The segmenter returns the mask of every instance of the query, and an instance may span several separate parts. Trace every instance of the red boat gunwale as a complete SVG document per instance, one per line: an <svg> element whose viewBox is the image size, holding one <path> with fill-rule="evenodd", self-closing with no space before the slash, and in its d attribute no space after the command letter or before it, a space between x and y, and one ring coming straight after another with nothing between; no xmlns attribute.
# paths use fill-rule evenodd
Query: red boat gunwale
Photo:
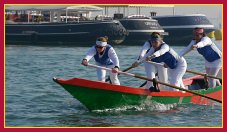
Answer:
<svg viewBox="0 0 227 132"><path fill-rule="evenodd" d="M161 96L178 97L182 97L193 96L193 94L185 92L179 91L166 91L162 90L161 92L150 92L146 90L143 88L138 88L126 86L116 85L111 84L103 82L94 81L78 78L75 78L67 80L61 79L57 79L53 80L60 84L64 84L68 85L85 87L87 88L91 88L107 90L113 91L126 93L133 94L145 95L154 96ZM190 78L184 79L184 83L185 85L189 85L192 84L194 78L195 79L200 79L203 77L199 76L195 76Z"/></svg>

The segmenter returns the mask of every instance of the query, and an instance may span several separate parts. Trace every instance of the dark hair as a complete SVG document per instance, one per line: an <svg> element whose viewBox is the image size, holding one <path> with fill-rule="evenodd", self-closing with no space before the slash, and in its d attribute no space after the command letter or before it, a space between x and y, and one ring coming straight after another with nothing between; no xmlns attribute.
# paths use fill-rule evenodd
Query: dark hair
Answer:
<svg viewBox="0 0 227 132"><path fill-rule="evenodd" d="M158 32L153 32L150 37L151 38L157 38L162 39L162 37L160 33Z"/></svg>
<svg viewBox="0 0 227 132"><path fill-rule="evenodd" d="M203 29L204 30L204 28L198 27L196 27L196 29L195 27L193 31L199 29ZM206 35L205 31L203 31L202 35L203 35L204 38Z"/></svg>
<svg viewBox="0 0 227 132"><path fill-rule="evenodd" d="M160 34L161 33L156 32L153 32L150 37L150 41L158 41L162 40L162 38Z"/></svg>
<svg viewBox="0 0 227 132"><path fill-rule="evenodd" d="M153 35L157 35L161 36L162 35L158 32L154 32L150 35L152 36Z"/></svg>
<svg viewBox="0 0 227 132"><path fill-rule="evenodd" d="M106 36L102 37L100 37L95 40L98 41L107 42L108 41L108 37Z"/></svg>

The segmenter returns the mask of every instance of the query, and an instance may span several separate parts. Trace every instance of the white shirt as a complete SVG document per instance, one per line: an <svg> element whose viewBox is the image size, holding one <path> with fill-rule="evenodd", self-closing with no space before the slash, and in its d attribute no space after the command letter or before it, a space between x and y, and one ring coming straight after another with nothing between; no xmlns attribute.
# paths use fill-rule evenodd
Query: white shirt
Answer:
<svg viewBox="0 0 227 132"><path fill-rule="evenodd" d="M194 41L193 39L188 46L183 50L181 51L179 55L182 56L183 56L188 53L192 50L194 49L190 48L194 45L197 45L199 49L200 48L204 47L210 45L211 45L211 47L215 52L219 54L219 56L222 56L222 53L212 41L209 37L206 36L202 38L200 42L196 43L195 39Z"/></svg>
<svg viewBox="0 0 227 132"><path fill-rule="evenodd" d="M108 56L113 63L114 66L116 66L120 67L119 62L118 56L117 55L114 49L112 48L114 47L111 47L108 52ZM86 60L88 61L95 56L93 55L96 55L96 50L95 46L94 46L90 48L87 53L84 59L88 59ZM107 49L104 49L104 53L105 51ZM101 58L101 55L100 56Z"/></svg>
<svg viewBox="0 0 227 132"><path fill-rule="evenodd" d="M170 50L169 46L166 44L162 45L162 46L159 50L155 51L156 50L152 47L149 51L144 57L144 59L153 54L156 56L154 57L158 57L164 54Z"/></svg>
<svg viewBox="0 0 227 132"><path fill-rule="evenodd" d="M146 41L141 49L139 54L138 61L141 61L144 57L146 53L151 47L150 43L147 41Z"/></svg>

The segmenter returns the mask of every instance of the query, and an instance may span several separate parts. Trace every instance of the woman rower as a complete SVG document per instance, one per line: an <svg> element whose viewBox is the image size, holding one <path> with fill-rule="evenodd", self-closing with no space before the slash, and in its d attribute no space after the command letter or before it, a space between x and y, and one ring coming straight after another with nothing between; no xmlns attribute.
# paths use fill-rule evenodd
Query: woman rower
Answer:
<svg viewBox="0 0 227 132"><path fill-rule="evenodd" d="M155 78L155 74L158 73L158 80L163 81L161 82L165 82L167 83L168 81L167 68L162 67L162 66L151 64L147 62L145 62L144 67L145 65L145 70L147 77L151 79ZM152 46L151 40L150 39L146 41L143 46L141 50L140 51L139 57L138 57L137 61L132 64L132 67L136 67L140 64L138 63L142 61L146 58L144 58L145 54L149 52L152 48L153 49ZM149 81L147 81L145 87L148 89L152 87L153 87L153 83ZM153 32L151 35L151 37L156 34L160 36L160 33L156 32ZM165 89L165 86L164 85L160 85L159 89ZM155 50L151 50L153 51Z"/></svg>
<svg viewBox="0 0 227 132"><path fill-rule="evenodd" d="M205 65L206 73L209 75L213 76L217 76L218 73L222 66L222 53L213 42L209 37L207 37L205 33L203 28L198 28L198 27L193 30L194 39L190 42L190 43L180 54L180 56L183 56L190 51L194 49L197 49L198 53L202 55L204 57L205 61ZM213 87L221 85L220 81L216 79L209 78L208 81L208 86L212 88Z"/></svg>
<svg viewBox="0 0 227 132"><path fill-rule="evenodd" d="M119 69L119 60L117 55L115 51L111 45L107 44L108 37L100 37L96 40L96 44L89 49L85 57L82 61L82 65L86 66L88 65L88 61L93 57L95 58L96 64L103 67L112 68L112 70L110 73L110 77L112 84L119 85L120 85L120 83L118 77L118 73L117 73ZM98 80L104 82L105 82L106 71L102 69L97 68L97 72Z"/></svg>
<svg viewBox="0 0 227 132"><path fill-rule="evenodd" d="M147 60L150 60L154 62L160 63L164 62L164 67L168 68L169 76L170 74L170 84L180 87L185 88L184 84L183 83L182 78L185 73L187 68L187 64L184 58L179 56L178 54L165 43L163 42L161 37L157 34L151 36L151 39L153 51L151 50L144 56L147 57Z"/></svg>

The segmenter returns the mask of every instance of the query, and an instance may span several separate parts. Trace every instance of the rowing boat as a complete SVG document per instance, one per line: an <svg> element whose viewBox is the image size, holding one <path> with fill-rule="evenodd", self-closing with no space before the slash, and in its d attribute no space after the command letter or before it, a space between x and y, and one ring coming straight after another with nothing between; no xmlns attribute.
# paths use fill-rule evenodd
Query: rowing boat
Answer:
<svg viewBox="0 0 227 132"><path fill-rule="evenodd" d="M181 104L190 103L208 105L214 103L214 101L191 93L179 91L168 91L162 90L159 92L151 92L143 88L138 88L134 87L124 86L115 85L103 82L87 80L86 79L76 78L68 79L68 80L57 78L53 78L54 81L59 84L75 98L81 102L85 106L90 110L97 110L106 109L125 106L130 105L141 105L144 101L148 101L155 102L163 104ZM197 93L205 95L218 100L222 100L222 86L218 86L214 88L205 89L203 77L199 76L195 76L183 80L185 85L190 90Z"/></svg>

